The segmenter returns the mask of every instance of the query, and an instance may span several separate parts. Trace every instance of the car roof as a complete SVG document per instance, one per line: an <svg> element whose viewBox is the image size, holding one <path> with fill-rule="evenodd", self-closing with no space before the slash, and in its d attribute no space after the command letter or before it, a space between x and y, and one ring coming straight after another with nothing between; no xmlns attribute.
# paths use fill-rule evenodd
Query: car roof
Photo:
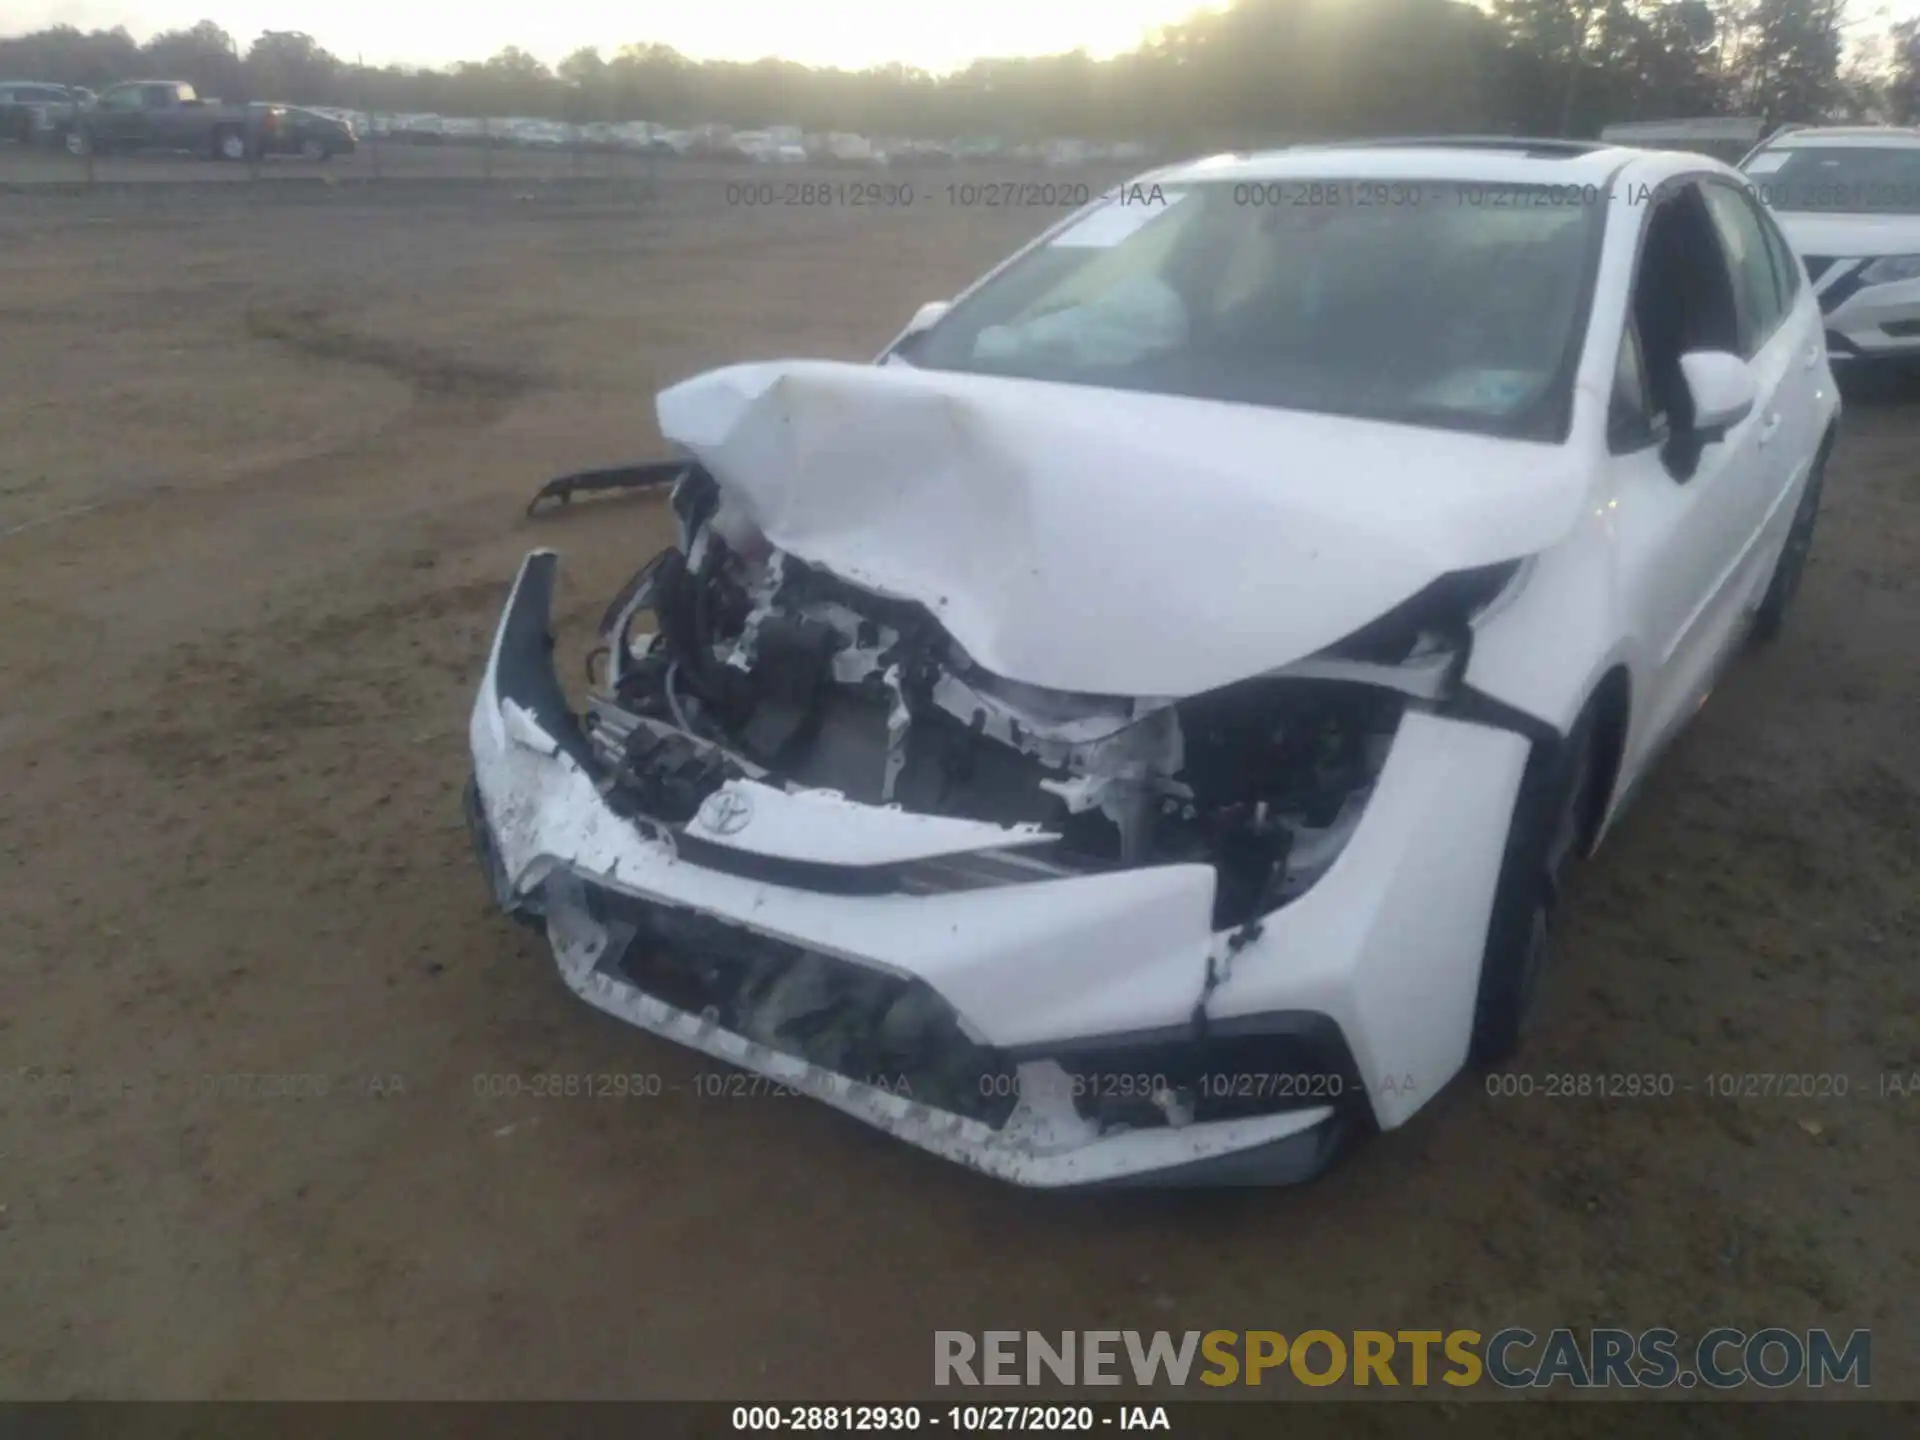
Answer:
<svg viewBox="0 0 1920 1440"><path fill-rule="evenodd" d="M1404 137L1402 138L1300 145L1267 151L1225 154L1172 165L1143 176L1140 183L1183 183L1219 180L1249 182L1295 178L1441 180L1534 185L1600 185L1626 164L1649 155L1647 150L1589 142L1508 137Z"/></svg>
<svg viewBox="0 0 1920 1440"><path fill-rule="evenodd" d="M1836 126L1832 127L1809 127L1778 132L1762 145L1761 149L1815 147L1831 147L1920 148L1920 129L1912 127L1877 126Z"/></svg>

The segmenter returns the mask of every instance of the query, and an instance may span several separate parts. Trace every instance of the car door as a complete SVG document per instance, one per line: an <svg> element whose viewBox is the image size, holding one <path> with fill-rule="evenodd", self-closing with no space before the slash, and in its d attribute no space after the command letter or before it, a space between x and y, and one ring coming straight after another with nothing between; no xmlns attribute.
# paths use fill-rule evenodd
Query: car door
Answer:
<svg viewBox="0 0 1920 1440"><path fill-rule="evenodd" d="M1832 384L1822 314L1805 265L1759 197L1749 190L1748 200L1761 227L1779 281L1784 309L1782 329L1787 338L1788 371L1781 398L1784 425L1781 443L1786 483L1765 523L1761 549L1771 558L1784 543L1799 498L1820 449L1827 415L1827 387Z"/></svg>
<svg viewBox="0 0 1920 1440"><path fill-rule="evenodd" d="M1641 652L1643 704L1638 703L1623 774L1627 778L1697 707L1743 626L1746 586L1758 526L1779 485L1778 444L1786 422L1779 405L1786 354L1776 338L1778 294L1763 242L1752 256L1764 270L1735 272L1735 261L1745 257L1725 242L1704 184L1697 180L1668 186L1642 226L1642 253L1618 365L1610 420L1616 572L1625 620ZM1752 353L1758 395L1752 411L1715 441L1684 446L1657 391L1659 374L1676 374L1678 354L1703 348ZM1667 324L1670 307L1686 312L1680 320ZM1658 334L1643 336L1642 321L1652 323Z"/></svg>
<svg viewBox="0 0 1920 1440"><path fill-rule="evenodd" d="M1770 578L1777 549L1770 539L1781 538L1816 448L1814 394L1824 341L1817 319L1800 305L1799 282L1805 271L1796 263L1790 271L1782 266L1771 234L1773 223L1748 189L1730 180L1713 179L1702 186L1735 277L1740 304L1743 353L1752 370L1759 392L1761 463L1755 468L1745 531L1747 544L1731 583L1741 602L1740 621L1758 604ZM1736 644L1745 634L1742 622L1728 638Z"/></svg>
<svg viewBox="0 0 1920 1440"><path fill-rule="evenodd" d="M160 148L177 149L194 148L194 138L188 131L189 111L181 106L175 86L162 84L151 84L144 87L142 99L148 143Z"/></svg>

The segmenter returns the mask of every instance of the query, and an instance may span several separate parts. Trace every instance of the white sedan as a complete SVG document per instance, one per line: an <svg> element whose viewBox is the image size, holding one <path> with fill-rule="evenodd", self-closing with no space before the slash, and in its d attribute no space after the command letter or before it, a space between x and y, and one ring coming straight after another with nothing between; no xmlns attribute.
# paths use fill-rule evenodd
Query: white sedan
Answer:
<svg viewBox="0 0 1920 1440"><path fill-rule="evenodd" d="M607 608L586 713L568 707L548 653L554 554L529 555L511 592L471 716L470 827L500 906L543 931L571 990L605 1011L985 1173L1028 1186L1273 1183L1309 1178L1360 1136L1401 1125L1467 1065L1500 1063L1519 1047L1557 927L1563 883L1747 639L1778 632L1805 562L1840 408L1807 275L1736 170L1699 157L1557 143L1408 141L1228 157L1158 170L1066 218L957 298L928 306L873 366L800 359L734 366L678 383L657 398L673 461L553 482L552 493L671 480L679 542L644 562Z"/></svg>

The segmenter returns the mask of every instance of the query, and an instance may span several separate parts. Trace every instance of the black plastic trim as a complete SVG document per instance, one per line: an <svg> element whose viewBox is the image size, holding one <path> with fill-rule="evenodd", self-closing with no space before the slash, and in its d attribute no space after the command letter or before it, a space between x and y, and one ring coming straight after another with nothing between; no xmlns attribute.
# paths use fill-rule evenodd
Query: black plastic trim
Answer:
<svg viewBox="0 0 1920 1440"><path fill-rule="evenodd" d="M1338 1111L1313 1127L1268 1143L1180 1164L1066 1188L1082 1192L1206 1188L1272 1188L1309 1183L1327 1172L1339 1160L1369 1136L1350 1112Z"/></svg>
<svg viewBox="0 0 1920 1440"><path fill-rule="evenodd" d="M1514 151L1545 157L1574 158L1621 147L1605 143L1564 138L1509 135L1464 134L1366 138L1340 141L1304 142L1292 148L1301 150L1407 148L1436 149L1459 149L1473 151Z"/></svg>
<svg viewBox="0 0 1920 1440"><path fill-rule="evenodd" d="M1188 1071L1188 1078L1221 1073L1219 1064L1209 1064L1208 1050L1250 1040L1271 1041L1284 1058L1271 1063L1274 1073L1320 1076L1339 1085L1321 1095L1310 1089L1288 1098L1299 1103L1273 1104L1271 1112L1328 1105L1351 1118L1360 1131L1378 1129L1368 1092L1351 1048L1337 1021L1321 1011L1289 1010L1220 1018L1208 1017L1203 1029L1189 1021L1150 1029L1043 1041L1002 1050L1009 1064L1050 1060L1070 1071L1087 1068L1092 1060L1104 1074L1123 1075ZM1219 1057L1223 1063L1239 1068L1239 1058Z"/></svg>
<svg viewBox="0 0 1920 1440"><path fill-rule="evenodd" d="M675 834L676 849L682 858L703 867L742 878L799 889L843 895L895 894L903 888L903 864L854 866L770 856L721 845L682 830Z"/></svg>
<svg viewBox="0 0 1920 1440"><path fill-rule="evenodd" d="M589 774L598 774L599 764L574 712L569 707L551 661L554 645L550 630L551 603L558 563L557 555L544 551L530 555L524 563L503 620L495 661L495 692L500 701L511 700L523 708L572 760Z"/></svg>
<svg viewBox="0 0 1920 1440"><path fill-rule="evenodd" d="M1262 1036L1299 1041L1338 1057L1338 1063L1328 1070L1352 1081L1356 1091L1360 1083L1358 1070L1340 1027L1331 1017L1319 1011L1275 1011L1209 1020L1207 1037L1234 1038ZM1166 1026L1043 1042L1006 1048L1005 1053L1011 1060L1026 1061L1085 1055L1092 1052L1142 1048L1191 1042L1195 1036L1191 1024L1185 1020Z"/></svg>
<svg viewBox="0 0 1920 1440"><path fill-rule="evenodd" d="M1863 287L1862 275L1873 262L1869 259L1854 261L1851 268L1818 294L1819 305L1823 314L1830 314Z"/></svg>
<svg viewBox="0 0 1920 1440"><path fill-rule="evenodd" d="M1431 712L1443 717L1510 731L1541 747L1557 748L1565 738L1555 726L1535 716L1469 685L1461 684L1453 693L1431 707Z"/></svg>
<svg viewBox="0 0 1920 1440"><path fill-rule="evenodd" d="M554 501L557 507L569 505L575 493L601 493L619 490L644 490L662 488L674 483L691 468L692 462L681 459L670 459L587 470L557 477L543 484L526 507L526 514L531 517L536 514L543 502Z"/></svg>
<svg viewBox="0 0 1920 1440"><path fill-rule="evenodd" d="M470 775L462 791L462 808L471 846L492 898L501 910L518 923L537 930L544 928L543 908L537 897L517 896L511 891L481 799L476 778Z"/></svg>

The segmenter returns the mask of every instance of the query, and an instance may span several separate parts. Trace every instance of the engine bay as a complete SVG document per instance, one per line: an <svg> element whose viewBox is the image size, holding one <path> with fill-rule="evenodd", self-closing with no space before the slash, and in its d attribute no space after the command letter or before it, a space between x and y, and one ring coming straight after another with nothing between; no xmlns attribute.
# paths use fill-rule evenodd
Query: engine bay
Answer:
<svg viewBox="0 0 1920 1440"><path fill-rule="evenodd" d="M1215 928L1241 927L1298 897L1329 868L1357 825L1408 701L1405 692L1363 680L1273 674L1183 699L1062 693L992 674L975 662L924 606L865 590L769 545L697 466L673 490L682 541L647 560L606 609L586 724L613 804L636 819L682 828L727 780L749 779L795 791L833 791L851 801L925 815L1040 828L1057 839L1022 850L1016 878L1036 879L1161 864L1203 862L1216 870Z"/></svg>

